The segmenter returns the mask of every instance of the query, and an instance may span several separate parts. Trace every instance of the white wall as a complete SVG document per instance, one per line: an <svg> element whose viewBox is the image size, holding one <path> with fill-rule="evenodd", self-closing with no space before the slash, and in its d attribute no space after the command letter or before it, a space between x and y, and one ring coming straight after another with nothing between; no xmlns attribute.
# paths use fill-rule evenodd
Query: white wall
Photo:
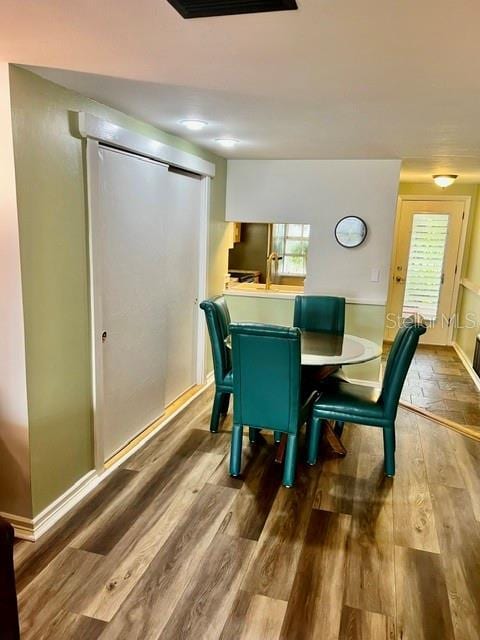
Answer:
<svg viewBox="0 0 480 640"><path fill-rule="evenodd" d="M31 518L32 510L30 492L30 472L28 438L28 421L23 314L18 223L16 196L8 63L0 63L0 267L0 511Z"/></svg>
<svg viewBox="0 0 480 640"><path fill-rule="evenodd" d="M299 222L312 224L308 261L308 273L305 287L307 292L341 295L352 298L385 304L387 298L389 270L393 240L393 231L401 160L228 160L226 220L230 221L253 222ZM343 249L334 239L334 229L338 220L347 215L358 215L366 221L368 228L367 240L359 247L354 249ZM380 269L380 282L371 282L371 269Z"/></svg>

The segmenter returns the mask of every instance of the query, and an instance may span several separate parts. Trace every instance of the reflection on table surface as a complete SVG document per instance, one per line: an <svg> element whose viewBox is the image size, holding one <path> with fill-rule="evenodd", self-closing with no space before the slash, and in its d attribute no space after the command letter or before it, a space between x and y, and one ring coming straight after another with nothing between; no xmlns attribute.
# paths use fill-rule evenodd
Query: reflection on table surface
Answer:
<svg viewBox="0 0 480 640"><path fill-rule="evenodd" d="M367 362L381 356L382 351L382 347L374 342L361 337L348 334L339 335L321 332L302 332L301 343L302 364L307 365L331 365L354 364Z"/></svg>
<svg viewBox="0 0 480 640"><path fill-rule="evenodd" d="M323 332L311 332L303 331L301 337L301 361L303 365L337 365L363 363L380 357L382 352L382 347L370 340L348 334L335 334ZM231 348L231 336L229 335L225 340L226 347Z"/></svg>
<svg viewBox="0 0 480 640"><path fill-rule="evenodd" d="M307 353L311 355L326 356L340 356L343 354L344 346L344 335L342 335L320 332L302 332L301 341L302 345L301 347L302 353ZM350 350L354 345L351 341L347 341L347 346Z"/></svg>

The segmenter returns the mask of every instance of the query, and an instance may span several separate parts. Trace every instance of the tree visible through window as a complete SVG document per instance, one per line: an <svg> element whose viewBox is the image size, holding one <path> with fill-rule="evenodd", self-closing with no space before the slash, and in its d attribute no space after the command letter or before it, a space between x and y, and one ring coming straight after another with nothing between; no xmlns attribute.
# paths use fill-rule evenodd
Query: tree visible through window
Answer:
<svg viewBox="0 0 480 640"><path fill-rule="evenodd" d="M278 268L278 273L282 275L301 276L306 276L306 263L310 232L310 224L288 224L272 224L271 231L271 250L277 252L282 259L279 263Z"/></svg>

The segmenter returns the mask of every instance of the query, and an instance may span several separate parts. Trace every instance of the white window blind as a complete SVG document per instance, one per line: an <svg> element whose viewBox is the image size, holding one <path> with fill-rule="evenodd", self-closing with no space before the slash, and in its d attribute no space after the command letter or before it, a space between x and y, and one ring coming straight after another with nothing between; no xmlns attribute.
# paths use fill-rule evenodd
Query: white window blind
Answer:
<svg viewBox="0 0 480 640"><path fill-rule="evenodd" d="M413 219L403 310L403 318L413 313L419 313L426 319L432 321L436 320L438 311L441 287L443 282L443 269L449 222L449 214L433 214L415 213Z"/></svg>
<svg viewBox="0 0 480 640"><path fill-rule="evenodd" d="M283 275L306 276L306 262L309 242L310 228L310 224L272 224L272 242L271 247L282 259L279 263L277 272Z"/></svg>

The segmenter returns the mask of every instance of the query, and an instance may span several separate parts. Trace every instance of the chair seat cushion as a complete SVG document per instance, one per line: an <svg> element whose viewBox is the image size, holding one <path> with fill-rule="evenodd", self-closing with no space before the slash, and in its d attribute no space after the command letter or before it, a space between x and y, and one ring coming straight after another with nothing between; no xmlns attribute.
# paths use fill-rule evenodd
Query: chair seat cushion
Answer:
<svg viewBox="0 0 480 640"><path fill-rule="evenodd" d="M224 390L233 393L233 373L231 369L226 375L223 380L221 384L217 386L219 390Z"/></svg>
<svg viewBox="0 0 480 640"><path fill-rule="evenodd" d="M385 422L384 407L379 401L380 390L365 386L342 382L332 381L323 387L313 407L313 416L327 419L332 419L382 426Z"/></svg>

